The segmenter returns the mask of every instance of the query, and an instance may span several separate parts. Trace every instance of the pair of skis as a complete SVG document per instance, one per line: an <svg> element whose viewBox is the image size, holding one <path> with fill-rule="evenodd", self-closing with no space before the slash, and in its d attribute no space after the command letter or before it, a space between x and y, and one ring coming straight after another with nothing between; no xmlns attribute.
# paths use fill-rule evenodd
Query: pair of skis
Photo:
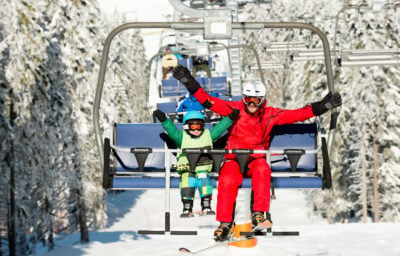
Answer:
<svg viewBox="0 0 400 256"><path fill-rule="evenodd" d="M243 236L238 238L233 236L233 232L228 239L220 242L217 242L213 240L212 243L209 244L203 247L198 248L194 249L191 249L187 247L183 247L179 248L180 253L181 252L193 254L197 254L217 247L226 246L231 243L235 242L248 240L253 239L254 239L254 235L256 235L260 233L258 232L263 232L263 230L269 229L272 227L269 225L265 226L261 225L256 227L249 232L241 232L240 235ZM244 233L250 233L248 234L242 234Z"/></svg>
<svg viewBox="0 0 400 256"><path fill-rule="evenodd" d="M233 242L254 239L255 236L266 236L269 232L273 236L299 236L299 231L272 231L272 223L267 223L263 224L254 228L250 231L246 232L240 232L240 236L244 236L245 237L236 238L232 236L227 240L220 242L213 241L209 244L205 246L199 248L191 249L187 247L183 247L179 248L180 252L192 254L198 254L217 247L226 246Z"/></svg>
<svg viewBox="0 0 400 256"><path fill-rule="evenodd" d="M179 248L179 251L185 253L193 254L197 254L211 249L216 247L220 247L223 246L228 245L229 241L230 240L226 240L221 242L211 241L213 242L203 247L192 249L188 247L183 247Z"/></svg>

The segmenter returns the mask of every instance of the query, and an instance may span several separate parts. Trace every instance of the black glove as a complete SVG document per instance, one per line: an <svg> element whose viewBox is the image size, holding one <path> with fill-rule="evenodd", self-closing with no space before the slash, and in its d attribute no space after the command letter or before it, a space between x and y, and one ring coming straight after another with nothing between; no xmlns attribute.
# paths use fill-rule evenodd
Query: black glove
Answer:
<svg viewBox="0 0 400 256"><path fill-rule="evenodd" d="M155 110L154 112L153 110L153 117L155 117L161 122L163 122L167 120L166 114L163 112L159 110Z"/></svg>
<svg viewBox="0 0 400 256"><path fill-rule="evenodd" d="M232 111L228 116L233 122L238 116L240 112L240 110L238 109L233 109Z"/></svg>
<svg viewBox="0 0 400 256"><path fill-rule="evenodd" d="M173 77L174 77L178 80L185 84L190 80L193 80L193 78L189 70L185 67L181 65L178 65L173 71Z"/></svg>
<svg viewBox="0 0 400 256"><path fill-rule="evenodd" d="M200 87L200 86L196 80L194 79L189 70L185 67L181 65L178 65L173 71L173 77L183 83L189 92L189 93L194 94Z"/></svg>
<svg viewBox="0 0 400 256"><path fill-rule="evenodd" d="M337 93L332 94L330 91L321 101L317 102L311 104L312 110L315 116L318 116L325 113L327 111L340 106L342 104L342 100L340 94L336 92Z"/></svg>

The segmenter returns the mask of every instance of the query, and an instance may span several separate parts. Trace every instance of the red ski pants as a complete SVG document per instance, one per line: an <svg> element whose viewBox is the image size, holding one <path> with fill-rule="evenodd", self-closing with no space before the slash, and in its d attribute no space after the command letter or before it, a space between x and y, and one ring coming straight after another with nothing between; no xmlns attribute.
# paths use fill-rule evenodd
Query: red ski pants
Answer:
<svg viewBox="0 0 400 256"><path fill-rule="evenodd" d="M239 186L241 186L243 180L243 176L241 172L238 164L235 160L231 160L224 163L220 171L218 182L217 211L216 220L222 222L231 222L234 210L234 206L238 192ZM270 192L271 170L265 158L258 158L251 161L248 165L249 168L245 175L252 178L252 189L254 193L254 200L253 211L260 211L265 212L269 211L270 201Z"/></svg>

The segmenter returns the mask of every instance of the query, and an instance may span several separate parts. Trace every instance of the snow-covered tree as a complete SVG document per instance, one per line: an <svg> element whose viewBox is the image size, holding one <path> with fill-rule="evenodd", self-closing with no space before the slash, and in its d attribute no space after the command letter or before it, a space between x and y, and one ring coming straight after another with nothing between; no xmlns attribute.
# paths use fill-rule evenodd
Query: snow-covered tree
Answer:
<svg viewBox="0 0 400 256"><path fill-rule="evenodd" d="M340 67L334 65L335 89L341 93L344 103L339 117L337 131L331 154L331 163L333 174L333 188L328 191L312 191L314 205L327 211L329 217L334 221L335 217L343 218L345 213L353 212L359 216L373 205L374 184L373 180L374 160L378 162L378 184L381 220L398 221L399 198L397 185L399 180L398 165L398 139L399 134L397 120L386 121L388 116L392 116L398 110L398 68L394 66ZM254 5L247 5L242 17L247 21L290 21L309 22L326 33L332 50L334 37L336 41L336 49L370 49L399 48L398 33L395 32L397 16L387 10L377 13L371 11L361 12L357 9L346 10L339 16L338 31L335 31L335 18L339 11L347 1L288 1L273 2L272 6ZM270 105L280 106L276 96L282 95L282 106L289 108L294 108L320 99L327 93L326 72L322 61L312 60L308 61L286 61L287 68L283 79L274 78L282 74L275 72L270 72L265 74L269 81L280 81L284 82L280 87L273 83L273 87L281 88L282 92L269 97ZM276 54L272 54L265 50L270 42L303 42L310 48L321 48L322 44L317 36L304 31L267 30L269 31L253 33L255 39L246 35L243 39L255 44L265 61L280 57ZM328 128L329 115L320 117L324 127ZM245 63L249 57L245 55L243 59ZM373 150L376 143L378 150Z"/></svg>
<svg viewBox="0 0 400 256"><path fill-rule="evenodd" d="M92 0L66 1L27 1L8 1L0 11L0 84L0 165L2 176L0 187L5 192L0 195L0 223L2 228L12 223L16 233L14 238L10 237L8 244L17 249L16 255L25 255L35 250L34 245L39 241L50 248L54 247L54 233L71 232L80 230L82 242L88 241L88 227L103 227L106 221L104 199L104 192L102 188L102 172L99 167L98 155L93 134L92 110L98 75L102 46L107 31L102 30L101 13L96 6L97 2ZM147 119L146 102L147 98L147 77L142 38L138 30L125 35L113 56L108 74L120 77L119 81L125 88L126 100L110 97L102 104L106 106L102 118L107 120L131 122L141 122ZM115 106L121 106L125 113L123 118L114 118ZM15 204L12 212L8 211L11 201ZM129 45L135 45L135 49L129 49ZM123 62L118 61L118 54ZM16 240L16 246L11 245Z"/></svg>
<svg viewBox="0 0 400 256"><path fill-rule="evenodd" d="M115 37L111 44L104 86L104 91L102 100L104 108L101 109L103 129L106 136L109 137L113 127L113 123L134 122L148 122L150 118L147 107L149 74L146 68L145 50L140 30L134 30L130 29L122 32ZM110 31L119 25L126 22L126 18L114 12L113 18L113 22L104 21L106 31Z"/></svg>

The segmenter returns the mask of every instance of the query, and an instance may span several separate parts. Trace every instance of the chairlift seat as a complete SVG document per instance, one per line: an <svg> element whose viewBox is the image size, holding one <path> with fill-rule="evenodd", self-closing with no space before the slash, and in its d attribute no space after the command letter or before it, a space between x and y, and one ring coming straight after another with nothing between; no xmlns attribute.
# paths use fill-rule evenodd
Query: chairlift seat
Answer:
<svg viewBox="0 0 400 256"><path fill-rule="evenodd" d="M172 77L172 78L162 80L162 96L165 97L179 96L183 96L187 93L187 89L185 88L183 84L176 79Z"/></svg>
<svg viewBox="0 0 400 256"><path fill-rule="evenodd" d="M152 176L146 176L146 173L156 173L163 174L165 171L165 156L164 152L155 152L149 153L144 166L143 172L139 171L137 162L135 156L131 153L118 150L113 150L113 171L110 171L111 180L110 185L111 189L165 188L165 177L161 175L156 177ZM295 174L291 172L291 167L289 162L283 155L271 156L272 179L275 188L324 188L324 184L321 175L317 174L317 153L303 155L298 163ZM115 124L114 129L114 145L119 149L123 149L138 148L142 147L164 149L165 147L172 148L177 148L166 134L160 123L151 123L147 124ZM270 150L282 150L288 148L299 148L307 150L312 150L316 149L317 143L317 132L316 125L312 123L306 123L302 124L295 124L276 126L271 133L271 143ZM176 175L170 178L171 184L171 188L179 188L179 177ZM215 142L214 148L223 147L225 135ZM250 178L245 178L241 187L250 188L251 184ZM298 173L310 173L315 172L317 175L298 176ZM273 176L277 173L289 173L289 176ZM171 164L175 159L175 156L171 152L170 159ZM213 177L215 188L216 186L216 173ZM176 124L178 129L182 129L181 124ZM207 123L206 127L211 128L212 124Z"/></svg>

